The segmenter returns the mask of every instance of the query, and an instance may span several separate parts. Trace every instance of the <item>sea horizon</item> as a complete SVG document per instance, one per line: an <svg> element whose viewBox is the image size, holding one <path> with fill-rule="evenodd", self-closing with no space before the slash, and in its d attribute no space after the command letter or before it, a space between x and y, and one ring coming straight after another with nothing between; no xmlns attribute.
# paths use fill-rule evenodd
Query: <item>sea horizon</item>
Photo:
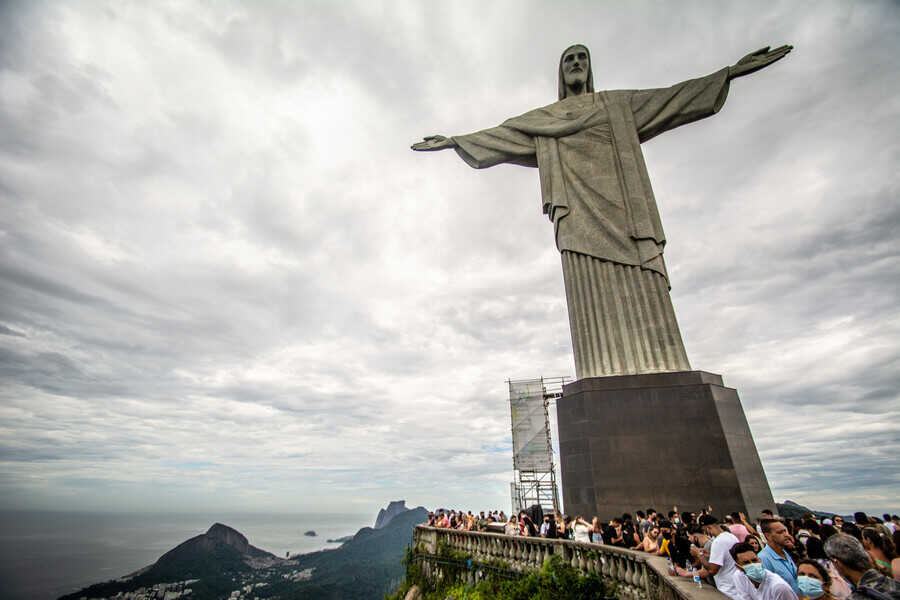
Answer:
<svg viewBox="0 0 900 600"><path fill-rule="evenodd" d="M33 510L0 510L0 588L8 600L33 600L54 599L92 584L125 576L153 563L163 554L183 542L206 531L216 522L230 526L246 536L250 544L281 557L339 547L326 541L354 534L362 527L374 525L378 510L376 506L371 513L339 513L311 512L303 513L222 511L165 513L161 512L120 512ZM315 537L303 535L310 530L317 532Z"/></svg>

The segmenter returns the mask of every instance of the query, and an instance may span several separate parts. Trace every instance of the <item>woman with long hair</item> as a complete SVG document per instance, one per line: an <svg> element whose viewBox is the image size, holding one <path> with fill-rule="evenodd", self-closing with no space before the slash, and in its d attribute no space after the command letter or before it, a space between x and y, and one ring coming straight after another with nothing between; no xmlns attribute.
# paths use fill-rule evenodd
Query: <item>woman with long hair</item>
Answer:
<svg viewBox="0 0 900 600"><path fill-rule="evenodd" d="M885 532L886 528L866 527L862 529L862 542L863 546L872 559L875 564L876 569L886 575L896 580L900 580L900 557L898 557L891 537Z"/></svg>

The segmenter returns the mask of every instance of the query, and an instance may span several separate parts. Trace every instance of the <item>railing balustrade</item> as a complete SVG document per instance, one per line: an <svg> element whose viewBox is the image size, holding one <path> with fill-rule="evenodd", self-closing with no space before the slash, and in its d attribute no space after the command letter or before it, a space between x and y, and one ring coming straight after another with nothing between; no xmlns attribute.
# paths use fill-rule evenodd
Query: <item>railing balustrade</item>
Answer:
<svg viewBox="0 0 900 600"><path fill-rule="evenodd" d="M490 574L506 570L519 573L539 569L550 556L557 555L573 567L582 571L599 574L605 581L615 584L617 600L728 600L712 586L704 584L700 589L689 579L670 575L667 570L667 561L661 557L600 544L584 543L568 540L504 535L495 533L473 532L433 528L421 525L416 527L413 539L413 550L425 576L433 581L443 579L449 571L436 558L442 545L472 559L475 566L464 575L466 582L475 583ZM487 567L483 565L504 565L505 568Z"/></svg>

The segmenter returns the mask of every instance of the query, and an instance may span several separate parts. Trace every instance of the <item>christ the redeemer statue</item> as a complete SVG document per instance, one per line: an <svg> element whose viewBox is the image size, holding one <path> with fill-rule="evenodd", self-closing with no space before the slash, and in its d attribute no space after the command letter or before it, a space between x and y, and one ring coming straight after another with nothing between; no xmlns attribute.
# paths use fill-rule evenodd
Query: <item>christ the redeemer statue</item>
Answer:
<svg viewBox="0 0 900 600"><path fill-rule="evenodd" d="M577 378L691 370L669 295L670 286L663 258L665 239L640 144L668 130L715 114L725 102L730 80L754 72L784 57L793 47L763 48L708 76L679 83L665 89L594 91L589 52L582 44L565 49L559 63L559 101L510 119L497 127L462 136L432 136L412 146L412 150L427 151L453 148L468 165L480 169L507 162L539 169L544 212L554 224L557 247L561 254Z"/></svg>

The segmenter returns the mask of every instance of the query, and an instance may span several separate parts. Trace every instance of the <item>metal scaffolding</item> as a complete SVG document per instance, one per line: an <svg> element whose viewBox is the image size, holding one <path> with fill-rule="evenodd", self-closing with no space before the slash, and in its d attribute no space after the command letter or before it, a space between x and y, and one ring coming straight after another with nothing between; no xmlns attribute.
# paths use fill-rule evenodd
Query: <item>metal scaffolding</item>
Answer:
<svg viewBox="0 0 900 600"><path fill-rule="evenodd" d="M562 396L562 387L569 379L564 377L542 378L537 379L508 381L509 387L515 481L511 483L512 508L514 513L538 503L545 512L559 510L559 494L556 479L550 433L550 427L548 406L550 401Z"/></svg>

